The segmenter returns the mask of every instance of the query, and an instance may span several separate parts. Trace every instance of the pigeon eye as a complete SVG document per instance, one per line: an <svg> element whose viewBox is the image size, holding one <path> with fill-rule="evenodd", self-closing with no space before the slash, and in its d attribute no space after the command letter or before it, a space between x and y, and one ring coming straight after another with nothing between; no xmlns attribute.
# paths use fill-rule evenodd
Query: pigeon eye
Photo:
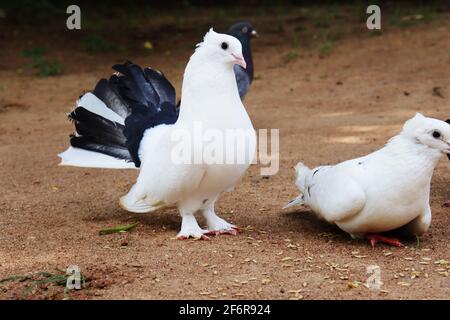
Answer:
<svg viewBox="0 0 450 320"><path fill-rule="evenodd" d="M243 33L247 33L248 32L248 28L247 27L243 27L242 31Z"/></svg>
<svg viewBox="0 0 450 320"><path fill-rule="evenodd" d="M221 47L223 50L227 50L229 46L228 47L228 43L224 42L221 43Z"/></svg>
<svg viewBox="0 0 450 320"><path fill-rule="evenodd" d="M432 136L437 139L439 139L441 137L441 133L437 131L433 131Z"/></svg>

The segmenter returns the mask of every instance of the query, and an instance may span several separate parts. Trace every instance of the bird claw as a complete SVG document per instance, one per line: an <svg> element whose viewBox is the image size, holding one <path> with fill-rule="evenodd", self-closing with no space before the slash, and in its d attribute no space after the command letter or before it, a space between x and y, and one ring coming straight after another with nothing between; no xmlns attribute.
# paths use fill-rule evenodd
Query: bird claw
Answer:
<svg viewBox="0 0 450 320"><path fill-rule="evenodd" d="M177 235L177 239L181 240L185 240L191 238L195 239L196 240L210 240L210 238L206 235L208 232L208 230L202 229L198 224L194 216L192 215L184 215L183 218L180 232Z"/></svg>
<svg viewBox="0 0 450 320"><path fill-rule="evenodd" d="M207 241L211 240L211 238L204 234L203 234L199 237L201 238L197 238L194 240L203 240Z"/></svg>
<svg viewBox="0 0 450 320"><path fill-rule="evenodd" d="M236 236L238 234L239 230L238 228L234 227L231 228L226 230L223 230L219 231L219 234L231 235Z"/></svg>
<svg viewBox="0 0 450 320"><path fill-rule="evenodd" d="M215 231L211 230L206 233L204 234L210 236L215 236L219 234L219 231Z"/></svg>
<svg viewBox="0 0 450 320"><path fill-rule="evenodd" d="M190 235L192 236L181 235L177 236L177 239L180 240L186 240L192 237L195 240L203 240L208 241L212 239L206 235L209 233L205 233L198 237L194 236Z"/></svg>
<svg viewBox="0 0 450 320"><path fill-rule="evenodd" d="M221 230L211 230L204 234L209 235L215 236L220 235L231 235L236 236L240 231L240 229L236 227L230 227L232 228Z"/></svg>
<svg viewBox="0 0 450 320"><path fill-rule="evenodd" d="M443 206L444 207L450 207L450 201L448 201L444 203Z"/></svg>
<svg viewBox="0 0 450 320"><path fill-rule="evenodd" d="M403 245L398 239L384 236L377 234L369 234L368 236L367 234L367 239L369 239L372 247L376 247L375 246L378 242L387 244L393 246L398 247L402 247Z"/></svg>

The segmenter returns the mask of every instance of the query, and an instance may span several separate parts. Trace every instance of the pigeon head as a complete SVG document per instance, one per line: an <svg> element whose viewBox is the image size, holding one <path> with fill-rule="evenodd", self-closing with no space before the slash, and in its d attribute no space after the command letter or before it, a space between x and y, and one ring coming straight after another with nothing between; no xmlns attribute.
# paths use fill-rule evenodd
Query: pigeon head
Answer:
<svg viewBox="0 0 450 320"><path fill-rule="evenodd" d="M416 115L405 123L402 134L430 148L438 150L443 153L450 155L450 124L440 120L426 117L419 113L416 114Z"/></svg>
<svg viewBox="0 0 450 320"><path fill-rule="evenodd" d="M236 64L246 68L246 62L243 56L242 51L242 46L239 40L232 36L225 34L216 33L212 28L205 35L202 43L198 44L198 46L195 54L205 59L213 60L216 62L222 63L229 66L231 68Z"/></svg>
<svg viewBox="0 0 450 320"><path fill-rule="evenodd" d="M252 25L248 22L240 22L233 24L229 29L228 33L241 41L241 43L247 43L251 37L258 37L258 34Z"/></svg>

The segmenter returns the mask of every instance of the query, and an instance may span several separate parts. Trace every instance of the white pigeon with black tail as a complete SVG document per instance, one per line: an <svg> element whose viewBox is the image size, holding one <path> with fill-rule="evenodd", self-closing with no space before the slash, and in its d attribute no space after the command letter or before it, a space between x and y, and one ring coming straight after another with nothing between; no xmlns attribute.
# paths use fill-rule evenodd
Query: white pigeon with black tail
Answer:
<svg viewBox="0 0 450 320"><path fill-rule="evenodd" d="M63 165L106 168L141 168L137 181L128 193L120 199L120 205L126 210L138 213L151 212L163 207L177 206L182 217L181 231L177 234L179 239L194 238L208 239L207 234L227 233L236 234L236 227L216 215L214 208L215 202L221 193L231 188L242 178L253 159L256 149L256 136L250 119L240 99L233 69L234 64L246 66L240 42L232 36L216 33L211 29L205 36L203 42L198 44L186 67L183 80L181 106L177 108L174 88L161 72L147 68L143 69L130 62L112 67L118 72L108 80L102 79L93 91L82 96L69 116L74 122L76 131L70 140L71 147L60 155ZM226 162L197 160L198 152L209 147L208 139L195 140L198 127L202 128L203 132L211 132L224 137L229 130L244 132L244 141L223 145L223 159L229 159L237 153L241 161ZM202 229L198 224L194 215L198 211L202 212L207 222L207 230ZM187 158L177 156L180 150L194 152Z"/></svg>
<svg viewBox="0 0 450 320"><path fill-rule="evenodd" d="M432 215L429 200L431 179L436 165L443 154L450 154L450 125L443 121L425 117L419 114L406 122L400 134L394 137L381 149L363 157L343 162L333 166L322 166L311 169L300 163L295 167L297 175L296 184L302 194L287 204L285 208L297 204L304 204L325 220L336 225L353 237L367 237L374 246L378 241L397 246L402 245L398 240L377 234L403 227L412 234L419 236L427 231L431 223Z"/></svg>

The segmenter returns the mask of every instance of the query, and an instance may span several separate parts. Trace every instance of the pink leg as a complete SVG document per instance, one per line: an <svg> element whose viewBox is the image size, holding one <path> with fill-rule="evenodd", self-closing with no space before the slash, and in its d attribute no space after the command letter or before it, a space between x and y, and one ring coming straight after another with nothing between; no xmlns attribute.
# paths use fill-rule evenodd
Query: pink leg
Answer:
<svg viewBox="0 0 450 320"><path fill-rule="evenodd" d="M374 246L379 242L387 244L393 246L398 247L402 247L403 245L398 239L384 236L381 235L376 233L371 233L367 235L367 239L369 239L371 243L372 247L376 247Z"/></svg>

